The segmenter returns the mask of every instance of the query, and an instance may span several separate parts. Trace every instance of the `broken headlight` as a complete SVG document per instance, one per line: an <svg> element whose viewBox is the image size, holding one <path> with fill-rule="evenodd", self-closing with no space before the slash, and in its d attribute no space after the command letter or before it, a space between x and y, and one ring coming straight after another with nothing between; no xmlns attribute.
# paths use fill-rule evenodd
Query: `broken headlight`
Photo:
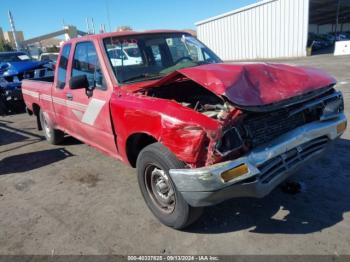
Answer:
<svg viewBox="0 0 350 262"><path fill-rule="evenodd" d="M339 92L337 96L329 101L324 102L324 106L320 119L322 121L337 117L339 114L339 113L344 111L344 100L342 94Z"/></svg>
<svg viewBox="0 0 350 262"><path fill-rule="evenodd" d="M216 148L216 152L218 152L221 156L225 156L238 149L242 147L243 145L243 141L239 132L237 128L233 127L225 131L220 141L217 143Z"/></svg>

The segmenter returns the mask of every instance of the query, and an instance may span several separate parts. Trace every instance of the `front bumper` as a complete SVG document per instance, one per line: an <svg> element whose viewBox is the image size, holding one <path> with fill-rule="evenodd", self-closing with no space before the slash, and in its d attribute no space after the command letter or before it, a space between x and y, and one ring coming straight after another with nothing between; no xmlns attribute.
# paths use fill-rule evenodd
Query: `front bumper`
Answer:
<svg viewBox="0 0 350 262"><path fill-rule="evenodd" d="M262 198L268 194L282 182L293 173L294 170L299 167L307 161L323 152L330 142L339 137L343 131L336 130L338 126L346 121L346 116L342 113L338 117L325 121L313 122L295 129L283 135L272 141L267 145L256 148L246 155L240 158L206 167L194 169L171 169L169 173L178 190L189 204L193 207L214 205L228 199L239 197L249 197ZM224 182L221 175L225 172L241 165L244 164L248 166L248 173L226 182Z"/></svg>

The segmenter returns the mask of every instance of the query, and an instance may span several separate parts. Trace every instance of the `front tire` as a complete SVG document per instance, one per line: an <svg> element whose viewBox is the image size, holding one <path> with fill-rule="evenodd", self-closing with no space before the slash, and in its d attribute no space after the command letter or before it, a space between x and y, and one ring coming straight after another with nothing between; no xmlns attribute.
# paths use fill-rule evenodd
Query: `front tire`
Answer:
<svg viewBox="0 0 350 262"><path fill-rule="evenodd" d="M45 136L47 141L52 144L54 145L58 145L59 144L63 141L64 137L64 133L61 131L53 128L50 120L49 119L47 114L41 110L40 109L39 115L40 119L40 123Z"/></svg>
<svg viewBox="0 0 350 262"><path fill-rule="evenodd" d="M144 148L140 153L137 160L137 165L138 181L141 192L146 203L149 208L159 221L165 225L173 228L180 229L187 227L198 219L202 213L203 208L196 208L189 206L182 196L180 192L178 192L169 174L170 169L184 168L185 167L184 163L180 161L164 146L160 143L154 143Z"/></svg>

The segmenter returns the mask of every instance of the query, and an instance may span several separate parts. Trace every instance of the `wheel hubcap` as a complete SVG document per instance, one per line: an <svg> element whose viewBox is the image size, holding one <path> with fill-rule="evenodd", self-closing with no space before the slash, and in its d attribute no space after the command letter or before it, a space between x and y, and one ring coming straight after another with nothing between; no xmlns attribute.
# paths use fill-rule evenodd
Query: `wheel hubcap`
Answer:
<svg viewBox="0 0 350 262"><path fill-rule="evenodd" d="M44 113L42 117L43 119L43 127L46 135L49 139L51 136L51 132L45 116Z"/></svg>
<svg viewBox="0 0 350 262"><path fill-rule="evenodd" d="M149 165L145 170L145 179L147 191L156 207L162 211L162 212L169 213L173 212L175 205L175 194L174 189L168 176L165 171L154 165Z"/></svg>

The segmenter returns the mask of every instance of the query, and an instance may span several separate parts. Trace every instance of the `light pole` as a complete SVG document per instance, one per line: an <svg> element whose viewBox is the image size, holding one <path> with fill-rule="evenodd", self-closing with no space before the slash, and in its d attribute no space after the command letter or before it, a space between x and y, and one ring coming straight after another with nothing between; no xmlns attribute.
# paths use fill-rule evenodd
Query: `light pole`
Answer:
<svg viewBox="0 0 350 262"><path fill-rule="evenodd" d="M20 48L18 43L17 38L15 26L12 14L10 10L8 12L10 24L13 36L13 37L15 44L16 49L18 52Z"/></svg>

